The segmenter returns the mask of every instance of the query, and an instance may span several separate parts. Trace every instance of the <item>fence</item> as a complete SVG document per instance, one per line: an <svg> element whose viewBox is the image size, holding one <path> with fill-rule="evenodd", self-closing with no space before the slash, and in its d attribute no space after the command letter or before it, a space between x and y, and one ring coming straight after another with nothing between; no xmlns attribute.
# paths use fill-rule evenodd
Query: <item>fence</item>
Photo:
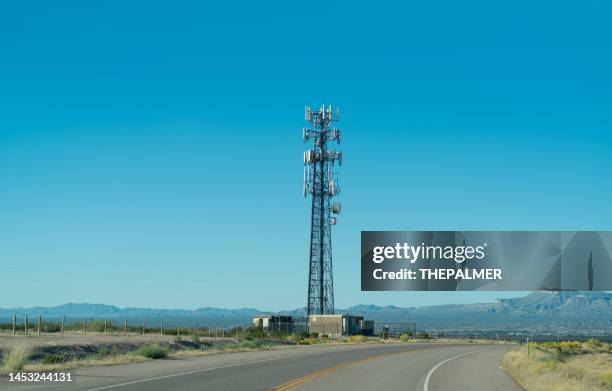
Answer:
<svg viewBox="0 0 612 391"><path fill-rule="evenodd" d="M267 327L261 327L262 331L271 335L279 335L300 334L307 333L307 324L304 322L275 322L267 324Z"/></svg>
<svg viewBox="0 0 612 391"><path fill-rule="evenodd" d="M0 317L0 335L48 335L59 336L69 333L81 335L147 335L170 336L194 335L205 338L257 338L280 339L290 335L302 337L310 333L335 338L341 335L360 334L360 332L342 330L339 324L320 324L309 329L305 319L297 318L293 322L271 323L265 328L256 328L251 325L230 326L202 325L185 319L153 318L110 318L106 319L92 318L31 316L20 315L9 317ZM398 338L404 334L412 338L489 339L523 341L526 336L538 341L574 340L594 338L604 341L612 341L612 334L609 327L605 330L582 330L578 332L572 328L544 328L540 330L528 329L513 330L493 329L441 328L426 326L419 326L413 322L391 322L375 321L373 335L385 338Z"/></svg>
<svg viewBox="0 0 612 391"><path fill-rule="evenodd" d="M16 316L0 318L0 332L18 335L40 335L44 334L61 335L66 333L93 334L152 334L178 336L189 334L196 334L203 337L219 338L226 337L235 337L246 328L242 327L231 327L182 325L180 320L173 320L154 318L127 318L123 319L115 318L102 319L98 318L54 317L24 315L20 316Z"/></svg>

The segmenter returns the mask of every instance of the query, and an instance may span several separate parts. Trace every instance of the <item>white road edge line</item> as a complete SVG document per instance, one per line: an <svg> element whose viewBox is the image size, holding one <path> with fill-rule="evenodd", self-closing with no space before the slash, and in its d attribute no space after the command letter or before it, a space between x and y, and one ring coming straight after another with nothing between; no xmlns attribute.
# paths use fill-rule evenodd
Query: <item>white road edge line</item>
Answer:
<svg viewBox="0 0 612 391"><path fill-rule="evenodd" d="M111 389L141 383L154 381L158 380L187 375L209 371L219 369L251 364L264 362L278 360L287 358L289 357L286 356L282 357L258 360L246 362L237 363L214 367L206 368L167 375L150 378L141 379L123 383L105 386L89 389L86 391L98 391Z"/></svg>
<svg viewBox="0 0 612 391"><path fill-rule="evenodd" d="M266 359L257 360L224 365L220 366L200 369L155 377L136 380L112 385L104 386L88 389L85 391L101 391L130 385L159 380L175 377L184 376L197 373L205 372L213 370L245 365L291 358L295 356L284 356L280 357L277 357ZM313 356L321 353L319 351L298 356L303 357ZM355 350L361 350L360 348Z"/></svg>
<svg viewBox="0 0 612 391"><path fill-rule="evenodd" d="M435 370L437 369L444 364L448 362L457 358L471 354L474 354L483 351L487 349L480 349L482 350L473 351L460 354L447 359L439 363L430 370L427 375L424 383L423 390L424 391L428 391L428 387L430 379Z"/></svg>
<svg viewBox="0 0 612 391"><path fill-rule="evenodd" d="M99 391L122 387L130 385L148 382L193 374L231 367L240 366L258 363L291 358L295 356L283 356L273 358L250 361L224 365L220 366L200 369L155 377L136 380L122 383L88 389L85 391ZM299 358L313 356L321 353L319 352L314 352L308 354L300 355ZM349 351L353 349L345 349ZM358 351L362 349L354 349Z"/></svg>

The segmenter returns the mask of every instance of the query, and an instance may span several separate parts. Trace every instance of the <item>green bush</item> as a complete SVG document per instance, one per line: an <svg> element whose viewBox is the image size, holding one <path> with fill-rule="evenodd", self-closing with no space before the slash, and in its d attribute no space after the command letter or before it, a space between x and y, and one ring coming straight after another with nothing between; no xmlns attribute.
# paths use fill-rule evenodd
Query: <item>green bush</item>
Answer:
<svg viewBox="0 0 612 391"><path fill-rule="evenodd" d="M102 345L98 347L97 355L102 356L106 356L117 355L122 353L121 349L118 346L114 345Z"/></svg>
<svg viewBox="0 0 612 391"><path fill-rule="evenodd" d="M411 339L410 335L405 334L401 334L399 338L402 342L406 342L410 340Z"/></svg>
<svg viewBox="0 0 612 391"><path fill-rule="evenodd" d="M104 324L104 320L101 320L97 319L99 320L92 320L87 323L87 329L88 331L99 332L104 332L105 329ZM107 324L107 331L111 330L112 326L110 321L108 321Z"/></svg>
<svg viewBox="0 0 612 391"><path fill-rule="evenodd" d="M134 352L137 355L153 359L162 359L167 357L168 353L165 349L158 345L151 345L140 348Z"/></svg>
<svg viewBox="0 0 612 391"><path fill-rule="evenodd" d="M58 322L51 322L43 321L41 325L41 332L46 332L50 333L55 332L60 332L61 330L61 324Z"/></svg>
<svg viewBox="0 0 612 391"><path fill-rule="evenodd" d="M65 358L61 355L57 354L49 354L44 357L44 358L42 362L44 364L54 364L63 363Z"/></svg>
<svg viewBox="0 0 612 391"><path fill-rule="evenodd" d="M347 339L349 343L362 343L367 341L367 337L366 337L362 335L355 335L353 336L349 336Z"/></svg>
<svg viewBox="0 0 612 391"><path fill-rule="evenodd" d="M242 330L241 334L244 338L248 339L261 338L265 338L266 334L261 328L257 327L249 327L249 328Z"/></svg>
<svg viewBox="0 0 612 391"><path fill-rule="evenodd" d="M221 350L228 349L254 349L267 348L271 345L269 343L265 343L261 341L246 340L239 343L233 343L220 345L216 348Z"/></svg>

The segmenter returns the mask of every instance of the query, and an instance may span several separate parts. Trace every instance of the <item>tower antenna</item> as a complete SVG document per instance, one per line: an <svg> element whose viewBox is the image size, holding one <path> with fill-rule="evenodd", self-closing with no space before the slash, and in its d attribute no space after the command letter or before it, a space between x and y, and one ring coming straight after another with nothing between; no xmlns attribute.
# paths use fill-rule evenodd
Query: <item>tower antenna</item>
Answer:
<svg viewBox="0 0 612 391"><path fill-rule="evenodd" d="M336 224L337 218L333 216L341 213L341 202L332 202L333 198L339 195L338 174L339 168L342 164L343 153L329 148L329 144L334 143L340 144L341 134L339 129L330 127L332 123L339 120L339 109L334 113L331 106L322 105L319 110L313 111L309 106L305 106L305 117L308 127L303 128L303 139L305 143L311 143L310 148L304 152L304 197L312 195L311 222L308 287L307 316L313 315L334 314L334 298L332 260L331 226Z"/></svg>

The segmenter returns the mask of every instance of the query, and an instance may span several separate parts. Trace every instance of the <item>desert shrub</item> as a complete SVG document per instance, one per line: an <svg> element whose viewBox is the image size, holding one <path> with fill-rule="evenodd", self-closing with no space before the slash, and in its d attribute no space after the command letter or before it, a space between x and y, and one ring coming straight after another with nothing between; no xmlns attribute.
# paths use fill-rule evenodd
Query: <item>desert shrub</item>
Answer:
<svg viewBox="0 0 612 391"><path fill-rule="evenodd" d="M285 340L289 342L295 342L297 340L297 336L292 334L285 336Z"/></svg>
<svg viewBox="0 0 612 391"><path fill-rule="evenodd" d="M41 331L44 332L60 332L61 330L61 325L59 322L55 322L43 321L41 325Z"/></svg>
<svg viewBox="0 0 612 391"><path fill-rule="evenodd" d="M117 355L122 353L121 349L118 346L114 345L100 345L97 350L97 354L100 356L108 356Z"/></svg>
<svg viewBox="0 0 612 391"><path fill-rule="evenodd" d="M266 337L266 333L264 332L262 328L256 327L250 327L243 330L242 331L242 335L247 339L261 338L265 338Z"/></svg>
<svg viewBox="0 0 612 391"><path fill-rule="evenodd" d="M410 335L406 334L401 334L399 338L402 342L406 342L410 340L411 339Z"/></svg>
<svg viewBox="0 0 612 391"><path fill-rule="evenodd" d="M5 368L12 370L19 370L23 369L29 358L31 354L31 349L24 344L15 344L6 350L3 356L3 364Z"/></svg>
<svg viewBox="0 0 612 391"><path fill-rule="evenodd" d="M558 349L560 348L560 344L556 342L543 342L538 345L546 349Z"/></svg>
<svg viewBox="0 0 612 391"><path fill-rule="evenodd" d="M61 355L57 354L48 354L43 358L42 363L45 364L54 364L63 363L65 358Z"/></svg>
<svg viewBox="0 0 612 391"><path fill-rule="evenodd" d="M265 344L260 341L243 341L238 344L240 348L245 348L256 349L261 347L265 345Z"/></svg>
<svg viewBox="0 0 612 391"><path fill-rule="evenodd" d="M367 341L367 337L366 337L362 335L356 335L352 336L350 336L346 339L350 343L362 343Z"/></svg>
<svg viewBox="0 0 612 391"><path fill-rule="evenodd" d="M601 375L601 379L603 386L612 389L612 370L610 370Z"/></svg>
<svg viewBox="0 0 612 391"><path fill-rule="evenodd" d="M96 332L103 332L105 328L104 327L104 320L97 319L95 320L91 320L87 322L87 331ZM107 329L109 332L112 328L111 322L107 320Z"/></svg>
<svg viewBox="0 0 612 391"><path fill-rule="evenodd" d="M220 345L216 348L221 350L228 349L257 349L269 347L269 345L261 341L250 340L246 340L238 343L233 343Z"/></svg>
<svg viewBox="0 0 612 391"><path fill-rule="evenodd" d="M558 351L562 353L563 354L569 355L573 355L582 353L582 343L577 341L562 341L559 345Z"/></svg>
<svg viewBox="0 0 612 391"><path fill-rule="evenodd" d="M573 350L582 348L582 344L580 342L576 341L563 341L559 344L562 349L569 350L573 349Z"/></svg>
<svg viewBox="0 0 612 391"><path fill-rule="evenodd" d="M535 371L539 373L546 371L554 370L559 362L559 361L553 358L545 358L539 360L535 367Z"/></svg>
<svg viewBox="0 0 612 391"><path fill-rule="evenodd" d="M310 345L310 340L308 339L300 339L298 342L299 345Z"/></svg>
<svg viewBox="0 0 612 391"><path fill-rule="evenodd" d="M588 341L583 342L583 346L588 348L592 349L600 347L604 345L601 341L594 339L590 338L592 339L586 340Z"/></svg>
<svg viewBox="0 0 612 391"><path fill-rule="evenodd" d="M163 349L160 345L151 345L140 348L134 352L137 355L153 359L161 359L166 358L168 354L167 350Z"/></svg>

